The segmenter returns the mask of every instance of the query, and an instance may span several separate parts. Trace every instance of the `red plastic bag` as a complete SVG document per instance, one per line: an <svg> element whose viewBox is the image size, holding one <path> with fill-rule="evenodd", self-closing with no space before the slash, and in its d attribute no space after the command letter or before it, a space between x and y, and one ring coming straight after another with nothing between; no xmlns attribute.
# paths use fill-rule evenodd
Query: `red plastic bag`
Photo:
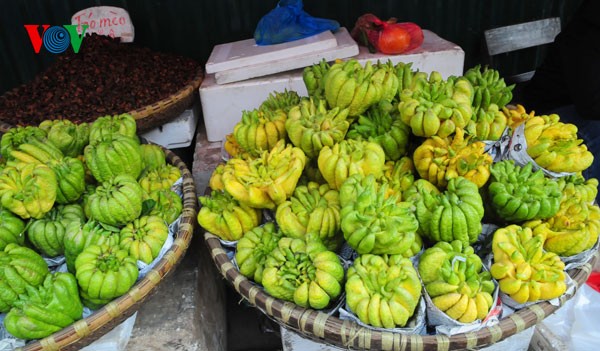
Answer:
<svg viewBox="0 0 600 351"><path fill-rule="evenodd" d="M587 284L595 290L599 292L600 292L600 272L592 272L589 277L587 281Z"/></svg>
<svg viewBox="0 0 600 351"><path fill-rule="evenodd" d="M423 33L421 29L417 24L410 22L397 23L395 18L383 21L373 14L369 13L359 17L351 33L352 37L361 44L368 47L371 53L380 52L386 54L400 54L412 50L421 46L423 42Z"/></svg>

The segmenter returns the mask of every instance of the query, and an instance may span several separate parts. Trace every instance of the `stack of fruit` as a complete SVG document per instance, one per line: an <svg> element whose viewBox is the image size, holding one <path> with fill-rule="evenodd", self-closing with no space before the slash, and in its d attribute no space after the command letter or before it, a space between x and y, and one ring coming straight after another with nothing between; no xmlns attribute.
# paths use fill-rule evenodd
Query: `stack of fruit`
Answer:
<svg viewBox="0 0 600 351"><path fill-rule="evenodd" d="M363 323L388 328L407 326L422 295L431 296L433 303L457 324L484 320L494 304L495 277L500 290L520 301L552 298L564 293L564 269L557 255L543 252L543 248L561 255L577 255L598 241L599 209L590 203L596 195L597 181L580 176L554 180L533 169L533 163L520 168L511 161L494 162L484 150L483 140L497 139L507 125L514 129L523 122L535 152L541 153L539 144L554 143L555 163L573 149L589 161L571 126L559 133L559 127L568 126L524 110L524 106L509 106L513 86L507 86L494 69L475 67L462 77L443 78L438 72L413 72L410 64L379 63L360 65L355 59L331 64L323 62L303 70L309 96L296 98L291 91L274 95L254 113L263 116L252 121L265 127L244 128L250 119L245 115L225 143L232 158L217 167L209 183L214 193L200 198L199 224L224 240L237 240L236 261L241 273L263 286L268 294L311 308L330 308L344 289L347 306ZM494 263L490 273L482 268L482 260L471 246L481 238L483 218L501 226L494 234ZM343 243L354 251L345 277L336 253L342 254ZM561 165L573 172L581 171L589 163L572 160ZM411 262L424 250L418 267L424 289ZM285 134L278 128L270 125L285 125Z"/></svg>
<svg viewBox="0 0 600 351"><path fill-rule="evenodd" d="M533 173L533 164L529 163L523 167L518 167L511 159L494 164L491 169L492 177L488 190L491 206L500 218L507 222L516 223L534 219L547 219L558 212L561 193L557 182L545 177L541 169Z"/></svg>
<svg viewBox="0 0 600 351"><path fill-rule="evenodd" d="M588 150L582 139L577 138L577 127L573 124L560 122L558 114L535 116L524 122L524 133L527 143L527 153L539 166L553 172L580 172L588 168L592 164L594 157Z"/></svg>
<svg viewBox="0 0 600 351"><path fill-rule="evenodd" d="M571 256L592 248L597 241L600 230L600 209L591 203L596 199L598 188L598 181L594 178L586 180L580 175L561 178L559 184L562 189L562 196L558 209L553 216L540 220L527 222L523 225L532 228L534 233L541 235L544 240L544 250L563 256Z"/></svg>
<svg viewBox="0 0 600 351"><path fill-rule="evenodd" d="M295 105L299 102L299 96L294 92L289 92L272 94L258 109L243 112L241 121L236 125L234 130L235 140L239 147L254 156L260 155L262 151L271 149L276 145L278 141L286 138L286 132L285 123L287 119L287 109Z"/></svg>
<svg viewBox="0 0 600 351"><path fill-rule="evenodd" d="M148 264L157 258L169 234L168 225L178 217L182 210L182 201L179 195L170 189L173 183L181 177L179 169L166 163L164 149L155 145L141 145L136 134L136 123L131 115L123 115L100 117L93 123L75 124L66 120L46 120L37 127L19 127L9 130L0 140L0 147L4 163L0 170L0 278L3 292L0 305L2 312L9 312L4 320L6 328L13 336L24 339L43 338L81 318L83 305L95 309L124 294L131 288L138 278L138 261ZM49 258L65 256L68 273L50 272L42 256Z"/></svg>
<svg viewBox="0 0 600 351"><path fill-rule="evenodd" d="M358 257L348 270L345 288L347 296L346 300L349 307L358 317L362 322L377 327L393 328L405 326L415 311L421 296L421 285L415 269L410 260L399 255L381 255L366 254Z"/></svg>
<svg viewBox="0 0 600 351"><path fill-rule="evenodd" d="M474 88L474 94L472 106L474 111L472 119L466 128L477 140L498 140L501 136L508 124L507 117L502 111L512 98L512 91L515 85L506 86L503 78L501 78L498 71L493 69L486 67L481 72L481 67L478 65L466 71L464 76L470 81Z"/></svg>
<svg viewBox="0 0 600 351"><path fill-rule="evenodd" d="M341 244L340 225L340 201L338 191L330 188L328 184L319 184L315 182L310 182L306 185L301 185L297 186L291 198L277 207L275 218L280 227L282 232L289 237L298 238L303 238L309 233L316 233L327 247L334 250Z"/></svg>
<svg viewBox="0 0 600 351"><path fill-rule="evenodd" d="M417 170L422 179L426 179L438 187L444 187L448 184L448 179L456 178L460 176L466 178L475 183L478 187L482 187L487 181L490 175L489 168L492 162L492 157L484 151L484 143L479 141L472 141L471 138L464 138L464 131L460 128L456 128L455 133L452 137L441 138L437 136L433 136L425 140L415 151L413 157L415 164Z"/></svg>
<svg viewBox="0 0 600 351"><path fill-rule="evenodd" d="M400 101L398 105L401 121L410 126L414 136L426 137L437 136L444 138L454 133L457 128L465 128L471 119L473 114L472 104L474 89L467 79L451 77L444 81L438 72L432 71L428 79L418 77L410 88L405 87L400 94Z"/></svg>
<svg viewBox="0 0 600 351"><path fill-rule="evenodd" d="M491 268L492 276L499 281L501 291L509 295L516 302L520 304L555 298L563 294L566 290L565 275L564 269L565 265L556 254L543 251L544 238L540 235L534 235L529 227L521 227L517 225L510 225L495 232L492 245L494 257L494 262Z"/></svg>
<svg viewBox="0 0 600 351"><path fill-rule="evenodd" d="M438 242L432 247L424 251L419 260L419 273L428 294L432 300L433 304L451 318L462 323L470 323L476 320L484 320L494 304L493 294L495 289L490 273L482 270L483 265L481 260L472 247L459 240L449 242Z"/></svg>
<svg viewBox="0 0 600 351"><path fill-rule="evenodd" d="M399 202L396 196L387 197L386 184L380 186L373 175L362 177L356 174L347 179L340 190L341 218L341 230L349 246L353 248L358 254L403 254L411 249L415 241L416 233L419 224L413 212L413 205L408 202Z"/></svg>
<svg viewBox="0 0 600 351"><path fill-rule="evenodd" d="M419 232L433 242L458 240L466 244L475 242L482 229L481 221L484 213L482 199L475 184L463 177L449 179L448 187L444 194L428 190L434 187L424 179L414 183L415 190L410 190L412 194L408 199L414 203L416 207L415 213L419 223Z"/></svg>

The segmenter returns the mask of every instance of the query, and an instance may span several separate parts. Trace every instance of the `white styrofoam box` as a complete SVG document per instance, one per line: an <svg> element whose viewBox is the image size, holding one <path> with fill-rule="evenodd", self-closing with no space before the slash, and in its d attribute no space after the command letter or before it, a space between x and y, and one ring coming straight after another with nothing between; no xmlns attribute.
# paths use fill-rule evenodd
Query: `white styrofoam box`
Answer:
<svg viewBox="0 0 600 351"><path fill-rule="evenodd" d="M463 74L465 52L459 46L440 37L436 34L428 30L423 30L424 36L424 43L418 48L413 50L409 53L398 55L387 55L379 53L371 54L366 46L359 46L360 52L356 58L362 65L368 61L375 62L379 60L386 63L389 59L394 64L401 62L407 63L412 62L412 69L428 73L432 71L436 71L440 73L444 79L452 75L459 76Z"/></svg>
<svg viewBox="0 0 600 351"><path fill-rule="evenodd" d="M292 90L303 96L307 96L307 91L302 79L302 69L224 85L217 85L213 74L206 75L200 87L200 95L204 120L208 142L221 141L228 134L232 132L235 125L241 119L242 111L255 109L274 91Z"/></svg>
<svg viewBox="0 0 600 351"><path fill-rule="evenodd" d="M241 68L259 63L270 62L291 58L296 58L314 51L323 50L337 46L337 40L331 31L324 31L324 32L305 38L289 42L272 45L257 45L254 39L249 39L216 45L213 49L209 58L206 63L205 67L206 73L215 73L232 69Z"/></svg>
<svg viewBox="0 0 600 351"><path fill-rule="evenodd" d="M274 91L294 90L301 95L307 96L306 88L302 79L303 68L292 70L257 78L226 84L218 84L216 80L216 74L207 74L202 83L199 90L208 142L221 141L227 134L232 132L235 125L241 118L242 111L255 109ZM344 27L334 33L338 45L335 50L318 52L310 55L311 62L318 63L323 57L327 60L333 60L338 57L348 57L358 54L358 46Z"/></svg>
<svg viewBox="0 0 600 351"><path fill-rule="evenodd" d="M217 85L214 74L207 74L199 89L208 142L221 141L228 134L232 132L235 125L241 118L242 111L256 109L273 91L293 90L306 97L307 92L302 79L302 69L295 70L228 84ZM366 48L360 47L361 52L355 58L363 64L369 61L374 63L378 60L383 61L391 60L395 63L400 62L413 62L412 69L428 73L434 70L439 72L444 78L453 75L462 75L464 62L464 51L457 45L447 41L430 31L424 30L424 42L421 47L408 54L396 55L370 54ZM338 43L342 41L336 32Z"/></svg>
<svg viewBox="0 0 600 351"><path fill-rule="evenodd" d="M149 141L160 145L168 149L180 148L190 146L195 134L196 127L198 122L200 110L199 104L195 104L192 108L186 110L178 117L160 126L159 126L140 135Z"/></svg>
<svg viewBox="0 0 600 351"><path fill-rule="evenodd" d="M346 29L342 27L334 35L327 31L334 39L338 45L317 50L308 51L300 55L285 57L281 57L274 55L268 59L261 62L256 62L250 65L239 67L214 73L217 84L224 84L277 73L305 67L320 62L323 58L327 61L332 61L338 58L345 58L355 56L359 53L359 48Z"/></svg>

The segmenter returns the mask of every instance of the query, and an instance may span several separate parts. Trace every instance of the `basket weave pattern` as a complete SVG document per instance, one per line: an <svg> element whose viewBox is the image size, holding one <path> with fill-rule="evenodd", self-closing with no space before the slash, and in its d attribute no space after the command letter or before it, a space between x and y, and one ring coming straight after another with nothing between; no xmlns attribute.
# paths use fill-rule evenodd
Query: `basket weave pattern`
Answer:
<svg viewBox="0 0 600 351"><path fill-rule="evenodd" d="M300 307L295 304L271 297L260 287L242 275L229 259L218 237L206 231L204 237L214 262L221 273L244 299L281 325L310 339L344 348L367 350L390 350L394 351L405 350L450 350L469 349L489 345L521 332L540 322L560 307L544 301L519 310L507 317L501 319L497 325L483 328L477 331L448 336L444 335L420 335L378 331L363 327L354 322L337 318L315 310ZM568 273L574 281L577 289L587 280L596 261L600 259L600 252L596 252L586 264L578 268L568 271ZM560 299L560 305L570 298L564 295Z"/></svg>
<svg viewBox="0 0 600 351"><path fill-rule="evenodd" d="M136 119L138 131L145 131L161 125L178 116L185 110L193 105L195 92L197 92L203 80L204 74L203 70L199 69L198 73L194 79L184 87L176 93L151 105L150 105L128 112Z"/></svg>

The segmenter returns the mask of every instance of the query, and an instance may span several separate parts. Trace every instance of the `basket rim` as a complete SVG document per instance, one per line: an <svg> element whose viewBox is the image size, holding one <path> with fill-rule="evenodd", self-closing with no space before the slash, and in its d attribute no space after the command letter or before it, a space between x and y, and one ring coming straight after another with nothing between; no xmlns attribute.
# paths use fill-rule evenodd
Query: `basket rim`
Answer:
<svg viewBox="0 0 600 351"><path fill-rule="evenodd" d="M16 349L22 351L55 350L67 348L78 349L87 345L104 335L138 310L146 298L150 296L167 275L175 269L190 245L196 221L197 205L196 190L193 177L186 165L175 153L161 146L165 152L167 161L180 169L183 180L183 205L181 221L173 245L147 274L144 278L134 284L127 293L105 305L86 318L80 320L45 338L31 341L24 346Z"/></svg>
<svg viewBox="0 0 600 351"><path fill-rule="evenodd" d="M130 111L120 112L131 114L136 121L142 121L146 123L151 120L153 115L156 115L172 107L178 103L183 102L194 94L199 88L204 79L205 73L201 65L200 64L193 79L189 81L180 89L176 92L166 97L151 104ZM4 121L0 115L0 133L5 133L10 129L16 127ZM153 125L151 124L143 129L148 130L161 124ZM98 115L96 119L103 116ZM174 118L178 116L173 116ZM20 85L24 86L25 84Z"/></svg>
<svg viewBox="0 0 600 351"><path fill-rule="evenodd" d="M312 309L303 308L293 303L272 297L256 284L241 274L229 259L218 237L208 231L204 231L204 240L209 249L213 261L222 275L244 299L283 326L311 339L345 348L364 350L435 350L468 349L490 345L525 330L538 323L551 314L571 298L591 273L595 263L600 257L600 251L596 251L584 265L567 271L575 283L575 292L569 296L565 294L559 298L560 303L557 307L546 301L542 301L516 311L512 314L501 319L497 325L484 327L477 331L457 334L450 336L440 334L432 335L405 334L391 331L380 331L363 327L354 321L340 319Z"/></svg>
<svg viewBox="0 0 600 351"><path fill-rule="evenodd" d="M200 65L194 78L178 91L165 98L158 101L152 104L127 112L133 116L137 120L147 118L168 108L180 101L185 99L198 90L204 78L204 71Z"/></svg>

